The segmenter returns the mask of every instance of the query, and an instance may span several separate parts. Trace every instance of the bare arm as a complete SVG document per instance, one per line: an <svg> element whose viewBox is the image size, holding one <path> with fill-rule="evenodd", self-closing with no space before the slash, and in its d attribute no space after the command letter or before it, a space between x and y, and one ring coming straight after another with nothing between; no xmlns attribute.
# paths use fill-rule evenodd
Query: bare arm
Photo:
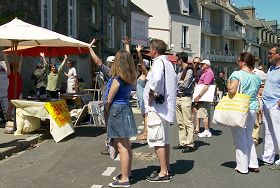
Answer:
<svg viewBox="0 0 280 188"><path fill-rule="evenodd" d="M100 59L96 54L92 48L92 47L96 41L95 37L91 42L88 47L92 58L95 64L100 67L102 65L102 61Z"/></svg>
<svg viewBox="0 0 280 188"><path fill-rule="evenodd" d="M68 56L66 55L64 55L64 58L61 64L58 69L58 73L60 73L61 72L63 67L67 61ZM65 75L68 76L68 75L69 74Z"/></svg>
<svg viewBox="0 0 280 188"><path fill-rule="evenodd" d="M141 45L137 45L136 49L138 57L139 62L141 65L141 69L143 73L143 74L147 76L148 70L146 68L145 64L144 64L142 56L141 51L143 48Z"/></svg>
<svg viewBox="0 0 280 188"><path fill-rule="evenodd" d="M130 53L130 47L129 43L130 41L129 37L125 36L124 35L122 42L124 43L125 49L126 51Z"/></svg>
<svg viewBox="0 0 280 188"><path fill-rule="evenodd" d="M238 88L239 82L239 80L228 80L227 85L227 89L229 94L233 95L236 94Z"/></svg>
<svg viewBox="0 0 280 188"><path fill-rule="evenodd" d="M198 102L203 95L208 91L209 87L209 85L204 85L204 86L200 93L194 100L196 102Z"/></svg>
<svg viewBox="0 0 280 188"><path fill-rule="evenodd" d="M115 79L113 81L110 89L108 95L107 103L105 105L105 110L108 114L111 105L115 96L116 95L118 91L120 86L119 82Z"/></svg>

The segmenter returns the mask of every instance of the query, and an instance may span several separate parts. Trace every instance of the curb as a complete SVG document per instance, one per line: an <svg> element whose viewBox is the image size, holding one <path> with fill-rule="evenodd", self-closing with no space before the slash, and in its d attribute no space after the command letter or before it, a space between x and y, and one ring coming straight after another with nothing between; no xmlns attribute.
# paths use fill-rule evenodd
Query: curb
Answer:
<svg viewBox="0 0 280 188"><path fill-rule="evenodd" d="M36 134L38 135L33 135L21 140L17 140L10 142L12 143L8 144L12 146L8 146L4 149L1 150L3 151L0 151L0 160L4 159L13 155L14 154L19 152L25 150L31 146L31 145L36 144L41 142L45 139L45 135L43 134Z"/></svg>

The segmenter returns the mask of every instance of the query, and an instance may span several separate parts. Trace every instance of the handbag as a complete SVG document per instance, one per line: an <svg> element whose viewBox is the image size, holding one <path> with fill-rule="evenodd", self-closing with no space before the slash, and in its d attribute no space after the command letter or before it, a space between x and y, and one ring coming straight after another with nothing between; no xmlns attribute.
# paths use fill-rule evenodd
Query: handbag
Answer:
<svg viewBox="0 0 280 188"><path fill-rule="evenodd" d="M110 156L111 159L114 160L116 159L119 153L118 151L118 147L117 147L116 143L115 143L113 138L111 138L108 144L108 149Z"/></svg>
<svg viewBox="0 0 280 188"><path fill-rule="evenodd" d="M238 87L240 90L240 92L237 92L234 96L227 94L227 95L222 97L222 98L215 108L212 123L215 124L231 127L237 127L246 128L246 122L248 114L250 102L250 96L242 93L241 82L241 75L239 72L240 76L240 81Z"/></svg>

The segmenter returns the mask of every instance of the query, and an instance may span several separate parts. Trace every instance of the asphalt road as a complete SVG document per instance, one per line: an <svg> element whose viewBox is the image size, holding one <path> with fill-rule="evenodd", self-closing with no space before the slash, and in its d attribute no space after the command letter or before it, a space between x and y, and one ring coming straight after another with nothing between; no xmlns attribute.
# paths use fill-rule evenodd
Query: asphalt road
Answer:
<svg viewBox="0 0 280 188"><path fill-rule="evenodd" d="M107 156L103 156L99 153L104 149L106 135L104 128L88 126L76 128L76 137L57 144L51 138L45 141L34 148L20 153L7 159L0 161L0 188L82 188L95 188L108 187L108 183L112 182L112 177L119 173L119 161L113 161ZM145 177L153 171L158 169L158 163L152 149L149 149L145 142L132 141L133 150L134 156L132 177L133 175L132 187L139 188L152 188L156 187L167 188L178 188L182 187L195 188L210 188L214 187L241 188L261 188L265 187L274 188L279 187L279 183L280 171L272 171L266 166L262 166L259 173L250 173L246 175L239 174L234 171L235 163L235 153L232 136L230 130L224 127L212 126L213 138L202 138L194 137L198 150L192 153L183 153L179 150L171 150L171 169L175 175L171 182L167 183L150 183L145 181ZM171 146L178 144L178 133L176 125L171 126ZM140 127L142 119L139 113L136 118ZM256 147L259 155L262 149L262 144Z"/></svg>

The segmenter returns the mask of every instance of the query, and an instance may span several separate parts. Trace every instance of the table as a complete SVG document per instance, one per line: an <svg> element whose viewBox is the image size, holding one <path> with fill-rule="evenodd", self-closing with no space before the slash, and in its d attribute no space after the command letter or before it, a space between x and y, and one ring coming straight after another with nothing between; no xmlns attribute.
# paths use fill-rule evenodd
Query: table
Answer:
<svg viewBox="0 0 280 188"><path fill-rule="evenodd" d="M58 142L70 134L74 133L74 129L68 109L64 100L54 100L47 102L34 101L24 100L11 100L12 104L16 107L16 116L17 130L14 135L18 135L22 134L27 126L26 124L29 124L28 130L34 131L40 127L40 119L50 119L50 132L56 142Z"/></svg>

